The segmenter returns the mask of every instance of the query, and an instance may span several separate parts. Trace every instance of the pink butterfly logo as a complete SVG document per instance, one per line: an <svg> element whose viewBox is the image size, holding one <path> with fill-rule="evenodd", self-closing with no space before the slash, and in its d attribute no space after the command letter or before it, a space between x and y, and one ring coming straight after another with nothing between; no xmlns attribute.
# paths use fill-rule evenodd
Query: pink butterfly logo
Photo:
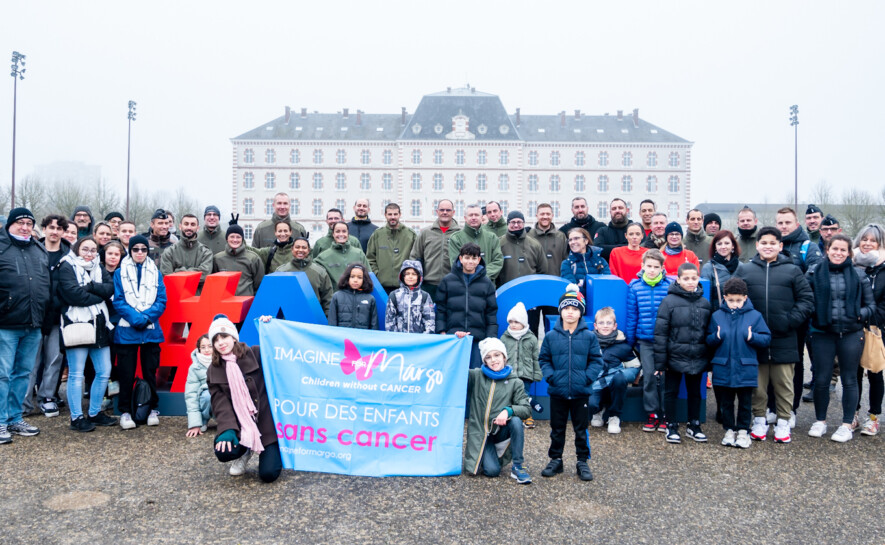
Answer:
<svg viewBox="0 0 885 545"><path fill-rule="evenodd" d="M346 376L355 373L356 378L361 381L369 379L372 375L373 371L384 360L384 356L379 357L362 356L354 344L349 339L345 339L345 345L344 356L340 363L341 369Z"/></svg>

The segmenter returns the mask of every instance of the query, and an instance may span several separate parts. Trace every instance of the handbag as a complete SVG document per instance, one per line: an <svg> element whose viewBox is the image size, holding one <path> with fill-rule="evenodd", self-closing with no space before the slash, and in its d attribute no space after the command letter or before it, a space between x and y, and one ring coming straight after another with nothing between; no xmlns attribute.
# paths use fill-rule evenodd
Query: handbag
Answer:
<svg viewBox="0 0 885 545"><path fill-rule="evenodd" d="M91 345L96 344L96 329L94 321L84 322L73 322L63 315L63 322L61 330L63 343L66 348Z"/></svg>
<svg viewBox="0 0 885 545"><path fill-rule="evenodd" d="M885 367L885 345L883 342L881 330L876 325L871 325L864 330L864 345L860 362L862 367L874 373L881 372Z"/></svg>

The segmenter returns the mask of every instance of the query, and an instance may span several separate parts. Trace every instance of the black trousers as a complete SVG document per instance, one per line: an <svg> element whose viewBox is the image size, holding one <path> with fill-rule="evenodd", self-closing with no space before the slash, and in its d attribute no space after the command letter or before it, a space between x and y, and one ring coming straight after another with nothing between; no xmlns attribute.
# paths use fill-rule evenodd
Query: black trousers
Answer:
<svg viewBox="0 0 885 545"><path fill-rule="evenodd" d="M281 473L282 469L281 455L278 441L266 446L264 451L259 454L259 476L263 482L268 483L275 481ZM243 456L249 449L240 444L229 452L222 452L214 450L217 459L221 462L229 462L237 459Z"/></svg>
<svg viewBox="0 0 885 545"><path fill-rule="evenodd" d="M689 422L698 421L700 417L700 408L701 398L700 387L702 374L687 374L671 370L666 370L665 375L664 400L665 417L668 424L678 424L676 413L676 403L682 379L684 376L687 393L687 409Z"/></svg>
<svg viewBox="0 0 885 545"><path fill-rule="evenodd" d="M129 412L131 407L131 400L139 352L143 379L147 382L152 392L150 405L152 409L156 409L159 402L156 385L156 376L159 366L160 348L158 343L145 343L138 345L117 345L118 365L118 373L120 385L120 392L118 400L118 405L120 412Z"/></svg>
<svg viewBox="0 0 885 545"><path fill-rule="evenodd" d="M549 459L562 459L564 449L566 432L566 425L570 416L575 436L576 457L578 461L587 461L590 457L590 446L587 432L589 421L588 397L574 398L570 399L556 396L550 396L550 407L551 443L548 453Z"/></svg>
<svg viewBox="0 0 885 545"><path fill-rule="evenodd" d="M752 398L755 387L748 387L734 388L722 386L714 386L714 390L722 420L723 429L736 431L741 430L749 431L752 423ZM734 403L736 398L737 400L737 419L735 419L735 412Z"/></svg>

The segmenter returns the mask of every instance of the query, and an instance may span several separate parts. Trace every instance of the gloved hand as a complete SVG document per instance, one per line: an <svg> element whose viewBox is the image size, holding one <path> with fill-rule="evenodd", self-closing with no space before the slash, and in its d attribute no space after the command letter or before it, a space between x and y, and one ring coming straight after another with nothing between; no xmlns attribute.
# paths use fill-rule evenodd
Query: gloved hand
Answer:
<svg viewBox="0 0 885 545"><path fill-rule="evenodd" d="M231 220L229 221L229 225L234 225L238 224L239 213L235 214L231 213Z"/></svg>

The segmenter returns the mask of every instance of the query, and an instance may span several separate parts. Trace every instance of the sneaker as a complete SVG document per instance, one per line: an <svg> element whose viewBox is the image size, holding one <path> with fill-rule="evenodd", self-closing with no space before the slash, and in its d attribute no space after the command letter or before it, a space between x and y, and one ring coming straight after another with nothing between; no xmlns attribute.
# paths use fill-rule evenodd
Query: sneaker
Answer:
<svg viewBox="0 0 885 545"><path fill-rule="evenodd" d="M590 423L592 427L602 427L604 424L603 416L603 412L601 411L595 414L594 414L592 418Z"/></svg>
<svg viewBox="0 0 885 545"><path fill-rule="evenodd" d="M736 435L734 430L727 430L721 442L721 446L731 447L735 447L735 439Z"/></svg>
<svg viewBox="0 0 885 545"><path fill-rule="evenodd" d="M79 432L90 432L94 430L96 426L92 422L88 420L82 415L75 419L70 421L70 429Z"/></svg>
<svg viewBox="0 0 885 545"><path fill-rule="evenodd" d="M136 428L136 423L132 419L130 413L127 412L122 414L119 420L119 423L122 429L127 430Z"/></svg>
<svg viewBox="0 0 885 545"><path fill-rule="evenodd" d="M657 422L658 428L657 426L657 431L664 433L668 433L668 424L665 420L659 419Z"/></svg>
<svg viewBox="0 0 885 545"><path fill-rule="evenodd" d="M814 382L811 381L803 383L803 388L807 390L811 390L813 387L813 383Z"/></svg>
<svg viewBox="0 0 885 545"><path fill-rule="evenodd" d="M609 434L619 434L621 431L620 422L620 418L616 416L613 416L609 418L607 430Z"/></svg>
<svg viewBox="0 0 885 545"><path fill-rule="evenodd" d="M582 481L593 481L593 475L586 461L580 460L576 464L576 472L579 476Z"/></svg>
<svg viewBox="0 0 885 545"><path fill-rule="evenodd" d="M551 460L542 472L542 477L551 477L558 473L562 473L564 469L562 459L552 459Z"/></svg>
<svg viewBox="0 0 885 545"><path fill-rule="evenodd" d="M771 412L770 410L766 409L766 423L769 424L776 424L777 420L777 416L776 414Z"/></svg>
<svg viewBox="0 0 885 545"><path fill-rule="evenodd" d="M794 429L796 425L796 415L795 411L791 411L791 415L788 421L790 429Z"/></svg>
<svg viewBox="0 0 885 545"><path fill-rule="evenodd" d="M40 409L45 417L54 417L59 415L59 409L58 404L54 400L50 399L45 399L40 405Z"/></svg>
<svg viewBox="0 0 885 545"><path fill-rule="evenodd" d="M695 441L698 442L707 442L707 438L706 434L702 430L699 421L692 421L687 427L687 435Z"/></svg>
<svg viewBox="0 0 885 545"><path fill-rule="evenodd" d="M24 420L20 420L6 426L9 433L27 437L39 435L40 429L29 424Z"/></svg>
<svg viewBox="0 0 885 545"><path fill-rule="evenodd" d="M765 417L755 417L754 420L750 435L753 440L764 441L766 440L769 427Z"/></svg>
<svg viewBox="0 0 885 545"><path fill-rule="evenodd" d="M820 421L815 421L812 425L808 433L809 436L819 438L823 436L827 431L827 427L826 422Z"/></svg>
<svg viewBox="0 0 885 545"><path fill-rule="evenodd" d="M532 482L531 478L529 474L523 466L519 464L513 464L511 470L511 477L516 479L518 484L529 484Z"/></svg>
<svg viewBox="0 0 885 545"><path fill-rule="evenodd" d="M842 424L838 428L831 437L832 440L837 442L844 443L852 439L853 437L853 433L849 425Z"/></svg>
<svg viewBox="0 0 885 545"><path fill-rule="evenodd" d="M784 419L778 419L774 431L774 441L777 443L791 443L791 434L790 430L789 421Z"/></svg>
<svg viewBox="0 0 885 545"><path fill-rule="evenodd" d="M658 425L658 419L655 413L651 413L648 415L647 422L641 427L642 431L647 432L653 432L657 429Z"/></svg>
<svg viewBox="0 0 885 545"><path fill-rule="evenodd" d="M524 421L523 422L524 428L529 429L533 429L537 426L533 418L528 418Z"/></svg>
<svg viewBox="0 0 885 545"><path fill-rule="evenodd" d="M856 431L859 427L860 426L857 414L856 412L850 425L850 429L852 432Z"/></svg>
<svg viewBox="0 0 885 545"><path fill-rule="evenodd" d="M118 420L115 418L109 416L103 412L99 412L97 415L88 417L89 421L97 426L112 426L117 424Z"/></svg>
<svg viewBox="0 0 885 545"><path fill-rule="evenodd" d="M158 417L160 413L156 410L152 410L148 417L147 422L147 426L159 426L160 422Z"/></svg>
<svg viewBox="0 0 885 545"><path fill-rule="evenodd" d="M814 392L810 390L802 396L802 401L805 402L813 402L814 398L813 393Z"/></svg>
<svg viewBox="0 0 885 545"><path fill-rule="evenodd" d="M751 441L750 436L746 430L739 430L735 442L735 446L739 448L748 449L751 445Z"/></svg>
<svg viewBox="0 0 885 545"><path fill-rule="evenodd" d="M861 435L873 436L877 435L879 430L879 424L878 419L873 419L875 415L870 415L865 421L861 430Z"/></svg>
<svg viewBox="0 0 885 545"><path fill-rule="evenodd" d="M12 437L8 430L7 425L0 424L0 444L7 444L12 442Z"/></svg>
<svg viewBox="0 0 885 545"><path fill-rule="evenodd" d="M238 476L243 475L246 471L247 465L252 455L252 450L247 450L241 457L233 461L230 467L229 472L230 476Z"/></svg>
<svg viewBox="0 0 885 545"><path fill-rule="evenodd" d="M712 373L707 373L707 377L706 386L707 389L712 389Z"/></svg>
<svg viewBox="0 0 885 545"><path fill-rule="evenodd" d="M118 395L120 391L120 385L118 381L109 381L107 387L107 396L112 397Z"/></svg>
<svg viewBox="0 0 885 545"><path fill-rule="evenodd" d="M681 443L681 437L679 433L678 424L673 424L667 428L666 442L676 444Z"/></svg>

